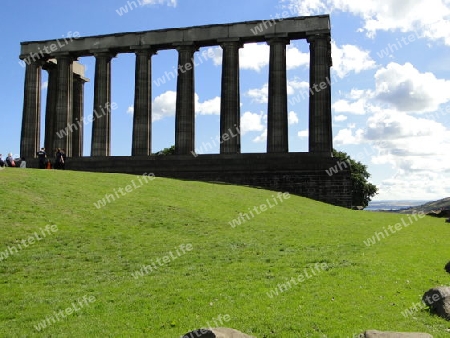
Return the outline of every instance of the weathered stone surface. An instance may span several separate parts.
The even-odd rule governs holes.
[[[364,337],[369,338],[433,338],[433,336],[429,334],[425,333],[403,332],[397,332],[383,331],[385,332],[374,330],[369,330],[364,333]]]
[[[425,304],[430,307],[431,312],[436,314],[443,318],[450,320],[450,287],[437,287],[429,290],[423,295],[422,299]]]
[[[344,168],[338,173],[330,176],[325,171],[337,164],[334,158],[320,157],[311,153],[266,153],[254,154],[246,153],[244,154],[201,154],[196,157],[187,155],[156,156],[136,156],[131,158],[126,156],[92,157],[81,157],[66,164],[66,170],[74,170],[117,173],[124,173],[140,175],[151,172],[157,177],[166,177],[191,180],[214,182],[224,182],[232,184],[253,186],[302,196],[324,202],[345,207],[351,207],[352,194],[349,168]],[[37,159],[27,160],[27,167],[34,168],[38,167]]]
[[[260,31],[254,27],[261,26],[261,20],[249,21],[226,24],[164,29],[140,32],[129,32],[96,36],[82,37],[76,36],[67,38],[68,43],[63,44],[57,51],[68,52],[79,57],[92,55],[100,50],[109,49],[119,52],[130,52],[130,46],[150,44],[157,50],[171,49],[173,44],[181,42],[192,42],[205,46],[216,45],[218,39],[238,38],[245,43],[261,42],[266,40],[265,35],[272,34],[286,35],[291,39],[303,39],[307,36],[325,32],[329,35],[330,27],[330,20],[329,15],[287,18]],[[38,54],[42,50],[48,50],[50,45],[61,46],[60,39],[21,42],[21,57],[26,58],[32,53]],[[53,57],[56,52],[50,52],[48,57]]]
[[[234,329],[228,328],[213,328],[209,329],[198,329],[185,334],[182,338],[255,338],[255,337],[247,335],[241,332]]]

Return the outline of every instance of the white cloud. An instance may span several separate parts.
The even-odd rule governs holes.
[[[376,97],[380,100],[389,104],[401,111],[420,112],[428,112],[437,110],[440,104],[450,101],[450,81],[436,78],[434,74],[430,73],[420,73],[412,64],[408,63],[402,65],[395,63],[389,63],[386,67],[379,70],[375,73],[376,87]]]
[[[379,195],[378,199],[385,199],[394,200],[405,199],[405,195],[412,199],[429,200],[435,200],[444,196],[448,196],[450,189],[450,185],[446,182],[450,182],[450,175],[447,173],[436,173],[431,171],[425,172],[407,172],[398,168],[395,174],[391,177],[382,181],[382,182],[376,186],[379,188]]]
[[[347,116],[343,115],[336,115],[338,116],[334,116],[334,120],[337,122],[342,122],[347,120]]]
[[[44,81],[46,82],[42,82],[41,89],[42,90],[46,90],[48,87],[48,81]]]
[[[259,136],[255,137],[252,141],[256,143],[261,143],[266,141],[267,139],[267,129],[265,129]]]
[[[302,138],[310,136],[309,135],[309,130],[307,129],[305,130],[299,131],[297,135],[298,135],[298,137]]]
[[[148,5],[166,5],[170,7],[176,7],[177,5],[177,0],[135,0],[139,2],[139,4],[143,6]]]
[[[129,106],[126,112],[128,114],[133,115],[134,113],[134,106]]]
[[[300,123],[299,122],[298,116],[297,115],[294,111],[290,111],[288,117],[288,121],[289,125],[296,124]]]
[[[268,83],[265,83],[262,88],[257,88],[248,90],[246,94],[248,96],[252,99],[252,102],[261,103],[268,103]]]
[[[358,73],[362,71],[374,68],[376,65],[375,61],[369,56],[370,52],[363,50],[358,47],[354,45],[345,44],[340,47],[332,40],[332,58],[333,66],[331,69],[336,73],[339,78],[343,78],[351,72]]]
[[[166,92],[156,97],[152,104],[152,120],[155,121],[163,119],[164,117],[173,116],[175,115],[176,103],[176,91],[166,91]]]
[[[267,115],[260,113],[261,114],[253,113],[246,111],[241,117],[241,134],[243,135],[247,133],[247,132],[256,131],[263,131],[265,128],[266,123]]]
[[[356,101],[352,102],[344,99],[339,99],[341,100],[336,101],[332,106],[335,112],[341,112],[350,113],[358,115],[364,115],[366,112],[366,100],[364,99],[360,99]]]
[[[416,118],[405,113],[386,110],[386,111],[375,114],[368,119],[366,137],[369,140],[384,140],[384,146],[394,146],[393,142],[403,144],[406,139],[411,149],[426,149],[420,153],[427,154],[431,152],[436,152],[435,146],[444,141],[450,135],[444,126],[437,122],[428,119],[420,118]],[[425,143],[423,138],[428,138]],[[433,145],[432,149],[428,148]],[[438,148],[442,150],[443,147]]]
[[[359,115],[363,115],[372,110],[372,106],[367,101],[373,97],[373,92],[369,90],[364,90],[352,89],[345,97],[344,99],[340,99],[333,103],[332,107],[335,112],[342,113],[349,113]]]
[[[294,46],[292,46],[288,45],[286,51],[286,65],[288,70],[303,66],[305,66],[309,67],[310,60],[310,56],[309,52],[305,53],[304,53]]]
[[[217,66],[222,64],[222,59],[223,51],[221,47],[209,47],[207,50],[207,54],[209,57],[210,55],[213,60],[213,64]]]
[[[383,1],[373,0],[280,0],[292,11],[296,11],[300,15],[309,15],[329,13],[336,11],[348,12],[363,19],[363,24],[359,31],[365,32],[367,36],[374,37],[378,31],[390,31],[397,30],[403,32],[407,32],[416,31],[420,34],[431,40],[443,39],[446,45],[450,45],[450,4],[448,0],[406,0],[402,1],[396,0],[385,0]]]
[[[363,139],[364,131],[363,129],[359,129],[354,132],[356,133],[353,133],[352,129],[346,128],[339,130],[338,134],[335,136],[333,142],[337,145],[359,144],[361,143]]]
[[[219,115],[220,113],[220,105],[221,99],[220,97],[216,97],[212,99],[203,102],[199,102],[199,98],[197,94],[195,94],[195,103],[196,113],[200,115]]]
[[[161,120],[166,117],[173,116],[175,115],[176,107],[176,91],[166,91],[166,92],[156,97],[152,104],[152,117],[153,121]],[[198,94],[195,94],[195,104],[196,114],[201,115],[220,115],[220,97],[215,97],[212,99],[201,102],[200,103]],[[133,107],[129,107],[127,113],[128,113],[133,111]]]
[[[448,196],[450,189],[450,172],[448,168],[448,155],[450,151],[450,130],[438,122],[422,118],[416,118],[405,113],[391,110],[387,110],[375,114],[368,119],[367,126],[366,139],[374,143],[378,153],[370,160],[375,164],[387,164],[398,172],[395,176],[382,181],[379,187],[381,196],[392,199],[407,196],[416,196],[420,199],[435,199],[440,196]]]
[[[239,50],[239,58],[240,68],[254,70],[259,72],[262,68],[266,67],[269,63],[269,57],[270,47],[266,44],[262,44],[251,43],[243,45],[245,46]]]
[[[292,80],[288,80],[287,87],[287,94],[290,95],[294,94],[296,91],[297,90],[309,92],[309,82],[305,81]],[[307,95],[309,98],[309,93]]]
[[[289,8],[294,11],[301,15],[307,16],[329,12],[331,8],[328,5],[326,1],[320,0],[281,0],[281,3],[286,3]]]

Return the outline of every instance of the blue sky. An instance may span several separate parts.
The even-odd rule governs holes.
[[[450,196],[450,20],[450,3],[446,0],[386,0],[381,2],[373,0],[265,0],[251,1],[221,0],[113,0],[101,2],[82,0],[76,2],[16,0],[3,3],[1,12],[2,48],[0,59],[2,111],[0,115],[0,153],[19,154],[23,98],[24,68],[19,64],[20,42],[61,38],[77,32],[83,36],[267,19],[282,16],[285,10],[289,16],[330,14],[332,29],[332,98],[334,147],[368,165],[372,180],[381,190],[375,199],[436,199]],[[242,152],[266,152],[267,91],[269,48],[266,44],[248,45],[240,51]],[[198,153],[219,153],[219,145],[207,150],[202,145],[213,142],[219,134],[221,47],[200,48],[196,55],[199,64],[196,68],[196,149]],[[289,105],[289,151],[307,151],[308,101],[300,99],[307,89],[309,74],[309,46],[305,40],[292,41],[287,50]],[[131,151],[132,117],[135,55],[120,54],[112,61],[112,101],[118,106],[112,113],[112,155],[129,155]],[[153,87],[153,111],[152,148],[154,152],[174,144],[175,79],[156,85],[156,81],[175,68],[177,60],[177,51],[162,51],[152,57]],[[93,80],[85,84],[85,116],[93,112]],[[86,77],[93,79],[94,57],[85,57],[78,60],[86,66]],[[91,124],[85,128],[85,156],[90,154]],[[42,101],[42,118],[44,118],[47,74],[43,70]]]

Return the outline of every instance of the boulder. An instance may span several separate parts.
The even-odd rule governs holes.
[[[443,318],[450,320],[450,287],[437,287],[429,290],[423,295],[422,300],[426,305],[430,307],[431,312],[438,315]]]
[[[228,328],[211,328],[207,329],[200,329],[194,330],[188,333],[184,334],[182,338],[255,338],[255,337],[247,335],[241,332],[234,329]]]
[[[448,262],[445,266],[445,268],[444,268],[447,273],[450,273],[450,262]]]
[[[429,334],[425,333],[402,332],[397,332],[383,331],[385,332],[374,330],[369,330],[365,332],[363,337],[368,338],[433,338],[433,336]]]

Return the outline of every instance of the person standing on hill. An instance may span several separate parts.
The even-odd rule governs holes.
[[[47,156],[45,150],[45,148],[40,148],[42,149],[35,154],[38,156],[39,162],[39,169],[45,169],[46,160]]]
[[[6,163],[8,167],[16,167],[15,161],[14,160],[12,156],[14,156],[10,152],[6,158]]]
[[[56,152],[56,157],[55,162],[54,169],[64,169],[64,165],[65,161],[64,159],[65,155],[63,151],[59,147]]]
[[[61,167],[62,170],[65,170],[66,158],[66,156],[65,149],[61,149],[62,158]]]
[[[2,154],[0,154],[0,168],[1,168],[5,167],[5,163],[2,158]]]

